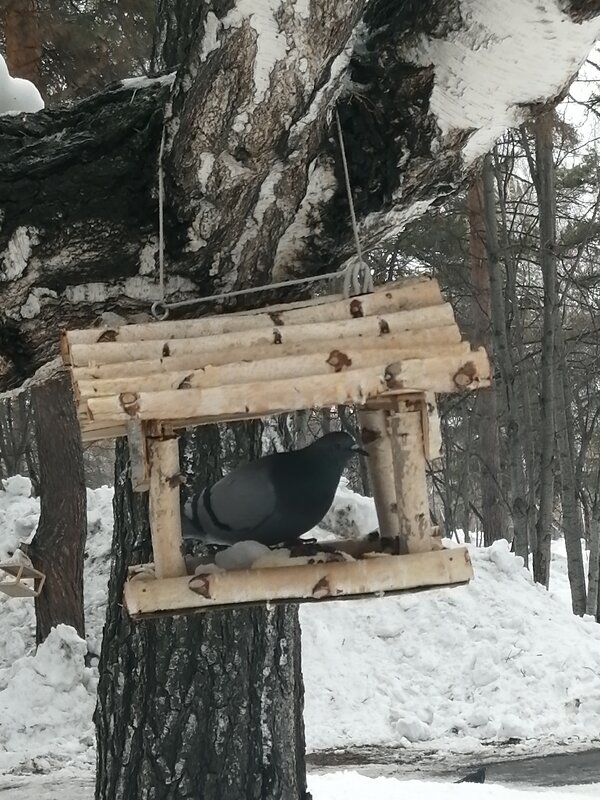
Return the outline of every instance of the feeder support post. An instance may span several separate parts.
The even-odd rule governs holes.
[[[390,427],[388,423],[388,412],[384,409],[379,409],[367,407],[359,411],[359,418],[361,429],[361,442],[369,455],[368,464],[374,499],[379,525],[380,536],[386,538],[399,537],[399,523],[397,511],[396,490],[394,479],[394,466]]]
[[[398,399],[395,410],[391,412],[388,419],[392,440],[394,480],[396,487],[397,512],[400,531],[400,553],[417,553],[439,549],[440,543],[434,540],[430,519],[427,481],[426,476],[425,433],[423,429],[423,406],[425,397],[421,399]]]
[[[148,440],[144,426],[139,420],[132,419],[127,424],[127,434],[129,447],[131,470],[131,478],[132,488],[134,492],[145,492],[149,490],[150,486],[150,470],[148,460]]]
[[[156,578],[168,578],[182,576],[187,574],[182,548],[181,513],[179,491],[181,481],[179,455],[178,438],[174,436],[167,438],[148,438],[148,448],[150,459],[150,522],[155,570]]]

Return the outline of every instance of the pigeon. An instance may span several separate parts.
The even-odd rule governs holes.
[[[184,520],[184,536],[200,539],[207,543],[231,545],[241,541],[253,540],[267,546],[274,546],[293,542],[320,522],[331,506],[344,468],[349,460],[358,453],[368,455],[346,432],[333,432],[323,436],[304,448],[290,452],[272,454],[238,467],[219,481],[192,498],[185,511],[188,520]]]

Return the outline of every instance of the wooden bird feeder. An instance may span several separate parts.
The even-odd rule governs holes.
[[[123,602],[133,618],[200,611],[218,607],[269,602],[304,602],[370,596],[467,582],[473,575],[466,548],[444,549],[429,521],[425,461],[439,452],[439,430],[434,393],[463,392],[490,386],[490,368],[485,350],[473,350],[461,337],[451,306],[443,301],[437,281],[421,277],[387,285],[365,295],[348,298],[332,296],[253,311],[183,320],[66,332],[62,337],[63,361],[70,366],[84,441],[129,436],[133,488],[149,492],[154,564],[131,568]],[[255,563],[247,570],[216,572],[200,567],[190,576],[182,552],[179,488],[181,480],[176,430],[197,425],[255,418],[304,409],[329,407],[339,404],[355,404],[359,410],[363,444],[368,451],[382,540],[340,544],[335,553],[320,557],[300,556]]]
[[[39,596],[45,581],[45,574],[26,564],[7,562],[9,563],[0,563],[0,591],[9,596],[22,598]]]

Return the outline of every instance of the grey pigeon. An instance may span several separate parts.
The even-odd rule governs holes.
[[[238,467],[219,481],[193,497],[186,510],[187,517],[184,521],[184,536],[201,539],[206,542],[230,545],[240,541],[253,540],[268,546],[292,543],[320,522],[330,508],[344,468],[349,460],[358,453],[366,454],[348,433],[334,432],[321,437],[305,448],[290,452],[272,454]]]

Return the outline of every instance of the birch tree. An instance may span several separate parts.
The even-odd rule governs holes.
[[[582,61],[600,30],[596,6],[553,2],[543,9],[531,2],[524,17],[516,0],[498,13],[492,5],[469,2],[389,5],[385,0],[324,0],[308,3],[159,2],[154,53],[155,80],[117,83],[69,108],[0,118],[1,294],[0,389],[18,386],[57,353],[57,328],[88,326],[109,311],[131,319],[148,312],[152,302],[194,300],[203,294],[249,287],[292,276],[316,276],[347,264],[355,252],[332,109],[337,106],[345,139],[360,236],[365,250],[395,237],[404,225],[463,186],[468,171],[506,127],[518,124],[540,97],[552,101]],[[135,797],[174,798],[294,800],[306,797],[297,609],[243,610],[132,625],[119,605],[127,564],[150,557],[145,499],[131,494],[125,452],[120,448],[117,471],[113,563],[96,720],[99,746],[97,797],[112,800]],[[164,172],[165,282],[157,281],[158,160]],[[189,306],[178,315],[247,307],[248,299],[209,307]],[[261,296],[260,301],[294,299],[299,290]]]

